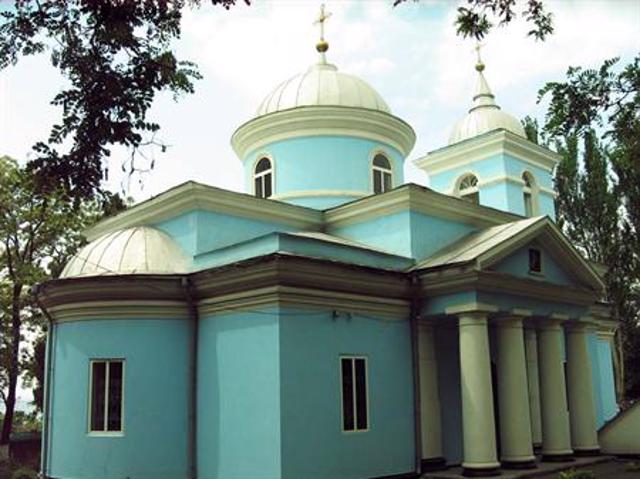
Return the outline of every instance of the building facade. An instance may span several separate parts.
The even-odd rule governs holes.
[[[342,72],[326,61],[327,42],[318,42],[319,60],[306,71],[282,83],[260,104],[256,116],[236,129],[231,142],[245,168],[246,195],[189,181],[103,221],[87,232],[88,244],[69,262],[60,278],[38,286],[37,297],[51,319],[47,356],[47,387],[42,469],[46,477],[65,479],[246,479],[352,479],[391,477],[459,464],[468,475],[495,475],[503,468],[534,468],[538,459],[563,461],[580,454],[599,454],[598,428],[616,414],[611,343],[616,324],[609,317],[600,276],[555,226],[552,174],[558,155],[527,140],[519,122],[499,107],[477,62],[478,85],[468,114],[453,129],[449,144],[414,161],[430,175],[431,188],[404,183],[403,166],[415,142],[415,133],[365,81]]]

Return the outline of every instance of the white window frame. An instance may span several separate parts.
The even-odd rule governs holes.
[[[371,159],[371,191],[375,194],[383,194],[393,189],[394,187],[394,177],[391,158],[390,160],[390,155],[383,151],[377,150],[373,152]],[[374,164],[375,158],[380,155],[384,157],[390,165],[389,168],[380,167]],[[382,191],[378,192],[375,191],[375,181],[374,179],[376,174],[380,174],[381,186]],[[384,182],[385,174],[389,175],[390,181],[390,188],[387,190],[385,189]]]
[[[353,434],[362,433],[370,431],[371,425],[370,405],[369,384],[369,374],[368,357],[361,355],[348,355],[344,354],[339,356],[339,360],[338,365],[339,369],[340,389],[340,408],[341,412],[340,419],[340,428],[343,433],[348,434]],[[351,361],[351,366],[353,385],[352,396],[354,429],[344,429],[344,416],[343,388],[342,361],[346,359]],[[365,387],[366,409],[367,421],[366,428],[362,429],[358,429],[358,417],[357,398],[356,387],[355,364],[355,359],[360,359],[364,360],[365,380]]]
[[[480,181],[478,175],[473,172],[466,172],[458,178],[455,190],[456,194],[459,198],[474,204],[480,204],[480,200],[479,189],[478,185]],[[469,177],[474,177],[476,182],[474,186],[462,188],[462,184],[464,180]],[[470,196],[477,194],[477,201],[469,201],[466,197]]]
[[[537,191],[537,183],[533,174],[530,171],[526,170],[522,172],[521,178],[523,185],[523,192],[522,190],[524,209],[524,217],[533,217],[538,214]],[[530,214],[528,214],[527,209],[527,197],[529,198]],[[526,184],[528,180],[529,185]]]
[[[253,192],[253,196],[263,199],[267,199],[272,198],[275,194],[275,170],[274,161],[270,154],[259,154],[254,162],[252,169],[252,180],[251,187]],[[257,178],[261,181],[262,185],[263,193],[265,190],[265,177],[267,174],[271,174],[271,195],[267,197],[263,196],[257,196],[256,191],[255,183]],[[258,164],[262,159],[267,159],[270,164],[270,168],[262,172],[256,173],[256,169]]]
[[[544,275],[543,254],[543,250],[536,246],[532,246],[527,249],[528,272],[532,275],[542,276]],[[532,250],[538,251],[540,258],[540,271],[536,271],[531,269],[531,261],[530,256]]]
[[[98,358],[90,360],[89,365],[88,405],[87,424],[87,434],[90,436],[119,437],[124,436],[125,400],[125,378],[126,362],[124,358]],[[114,431],[108,430],[109,390],[109,363],[120,362],[122,365],[122,384],[121,399],[120,430]],[[93,390],[93,365],[96,363],[105,363],[105,392],[104,415],[104,430],[92,430]]]

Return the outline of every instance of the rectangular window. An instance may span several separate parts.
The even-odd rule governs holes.
[[[91,386],[90,397],[90,405],[89,432],[105,432],[109,433],[122,432],[123,395],[124,373],[124,360],[91,360],[90,381]]]
[[[529,217],[533,217],[533,213],[532,198],[531,193],[527,192],[524,192],[523,195],[525,211],[525,216]]]
[[[368,405],[367,362],[365,357],[341,357],[342,406],[342,423],[343,431],[365,431],[369,429]]]
[[[529,272],[536,273],[542,273],[541,255],[541,251],[537,249],[531,248],[529,251]]]

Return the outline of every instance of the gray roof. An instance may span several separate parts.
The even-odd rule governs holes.
[[[469,262],[473,261],[499,244],[520,233],[526,229],[540,222],[545,221],[545,217],[533,217],[488,228],[468,234],[455,242],[438,251],[417,265],[414,269],[422,269],[447,266]]]

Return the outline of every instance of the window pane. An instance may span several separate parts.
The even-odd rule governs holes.
[[[354,430],[354,417],[353,412],[354,408],[353,399],[353,383],[352,364],[352,360],[344,357],[341,361],[342,377],[342,383],[343,429],[347,431]]]
[[[260,177],[255,179],[255,196],[261,198],[263,197],[262,178],[263,177]]]
[[[267,173],[269,174],[264,175],[264,196],[265,198],[269,198],[272,194],[272,177],[271,173]]]
[[[109,363],[109,380],[108,423],[108,431],[121,431],[122,402],[123,366],[121,361],[115,361]]]
[[[376,166],[387,169],[391,168],[389,161],[384,155],[380,154],[379,154],[375,156],[373,161],[373,165]]]
[[[271,168],[271,164],[269,160],[267,158],[264,158],[260,159],[255,168],[255,173],[259,173],[267,170]]]
[[[383,177],[384,179],[384,188],[383,190],[384,192],[389,191],[392,189],[391,174],[389,173],[384,173]]]
[[[534,249],[529,249],[529,270],[533,272],[541,272],[541,254],[540,250]]]
[[[373,172],[373,189],[375,194],[379,194],[382,193],[382,172],[375,170]]]
[[[533,215],[532,206],[532,201],[531,194],[529,193],[524,193],[523,196],[524,198],[525,216],[530,217]]]
[[[366,364],[364,359],[355,359],[356,393],[357,421],[357,429],[367,429],[368,425],[367,408],[366,370]]]
[[[105,396],[106,362],[93,362],[92,367],[91,404],[91,418],[90,431],[102,431],[105,429],[104,420]]]

